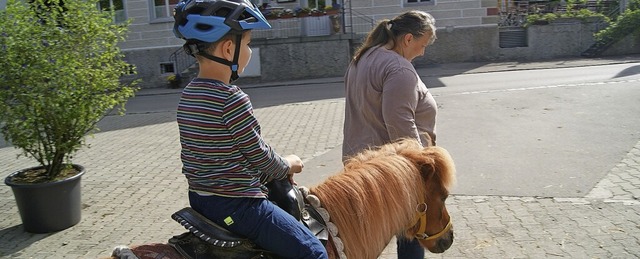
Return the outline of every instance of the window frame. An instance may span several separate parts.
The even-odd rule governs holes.
[[[175,6],[179,3],[179,0],[177,0],[160,0],[164,2],[164,5],[158,6],[155,5],[156,0],[150,0],[148,1],[149,7],[149,13],[150,21],[153,22],[172,22],[174,21],[173,16],[173,10]],[[156,8],[160,7],[164,7],[165,15],[168,16],[158,17],[157,16]],[[170,1],[175,1],[176,3],[175,4],[171,4]]]
[[[402,3],[403,3],[403,7],[410,7],[423,6],[427,6],[436,5],[436,0],[415,0],[418,2],[407,2],[410,0],[403,0]]]
[[[176,74],[176,64],[173,62],[160,62],[160,74]]]
[[[109,2],[109,6],[108,10],[110,10],[114,12],[114,16],[112,18],[113,22],[116,23],[125,23],[128,19],[126,9],[126,0],[103,0]],[[121,1],[122,9],[118,10],[113,9],[115,5],[114,6],[114,1]],[[117,19],[118,15],[116,14],[118,11],[122,11],[121,12],[123,18],[124,19],[120,20]],[[98,4],[98,8],[99,10],[103,10],[102,6],[100,4],[101,0],[96,3]]]

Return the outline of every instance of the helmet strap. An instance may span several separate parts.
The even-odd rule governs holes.
[[[230,78],[231,83],[239,78],[238,71],[239,66],[238,62],[239,58],[242,36],[242,34],[236,34],[236,44],[233,61],[231,61],[218,57],[212,55],[203,50],[200,50],[197,45],[198,44],[193,44],[188,46],[192,55],[195,54],[202,56],[210,60],[229,66],[231,70],[232,74]]]
[[[239,78],[238,70],[239,66],[238,62],[240,53],[241,42],[242,38],[242,34],[237,34],[236,36],[236,40],[234,57],[233,62],[231,66],[232,74],[230,80],[231,83]]]

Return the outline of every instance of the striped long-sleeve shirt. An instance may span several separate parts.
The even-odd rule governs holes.
[[[203,79],[196,79],[184,88],[178,107],[177,116],[182,150],[181,155],[183,166],[182,172],[187,178],[190,190],[206,195],[215,195],[227,197],[265,197],[266,189],[262,183],[266,178],[284,179],[289,169],[288,163],[273,150],[262,138],[260,134],[260,125],[254,116],[249,98],[241,89],[233,85],[227,85],[219,81]]]

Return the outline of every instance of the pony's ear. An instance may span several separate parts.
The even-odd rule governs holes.
[[[425,148],[420,147],[416,149],[399,149],[398,153],[411,161],[419,170],[423,179],[428,180],[435,173],[436,169],[436,161],[434,160],[432,152],[429,152],[429,147]]]
[[[455,183],[456,179],[455,175],[456,173],[455,165],[451,156],[447,150],[438,146],[432,146],[424,149],[426,156],[430,157],[432,161],[430,168],[424,168],[430,170],[431,175],[437,175],[441,180],[444,187],[449,188]]]
[[[455,166],[449,153],[443,148],[436,146],[431,146],[423,149],[419,157],[410,157],[419,168],[423,178],[427,181],[431,181],[432,177],[437,176],[444,188],[450,188],[455,182]]]
[[[420,167],[420,171],[422,175],[425,180],[429,180],[435,173],[436,168],[434,164],[432,163],[428,164],[421,164]]]
[[[411,161],[419,168],[422,176],[425,181],[431,181],[432,177],[437,176],[440,180],[443,187],[448,188],[452,186],[455,182],[455,166],[449,152],[444,148],[437,146],[428,146],[430,147],[418,148],[419,149],[409,148],[399,149],[397,152]]]

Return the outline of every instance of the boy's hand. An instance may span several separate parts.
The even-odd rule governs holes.
[[[296,155],[289,155],[284,157],[284,159],[288,161],[290,168],[288,173],[288,177],[291,183],[295,185],[296,184],[294,180],[293,179],[293,174],[301,172],[304,166],[300,158]]]

